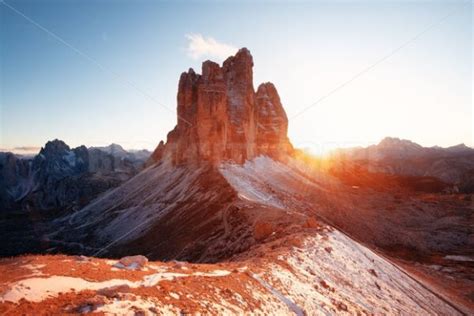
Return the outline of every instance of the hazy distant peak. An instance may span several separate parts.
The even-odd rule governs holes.
[[[422,148],[422,146],[409,140],[397,138],[395,137],[386,137],[376,146],[381,147],[405,147]]]
[[[124,150],[124,149],[121,145],[114,143],[111,144],[105,148],[109,148],[115,150]]]
[[[127,151],[120,145],[115,143],[113,143],[108,146],[102,147],[102,150],[107,151],[110,153],[125,152]]]
[[[456,145],[446,148],[446,150],[453,151],[457,151],[455,152],[462,151],[466,151],[471,150],[473,149],[467,146],[463,143]]]
[[[121,145],[114,143],[111,144],[107,146],[97,147],[90,147],[90,149],[93,149],[101,151],[114,156],[126,156],[128,153]]]

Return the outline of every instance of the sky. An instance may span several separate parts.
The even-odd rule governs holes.
[[[202,61],[209,59],[220,62],[241,47],[247,47],[254,57],[254,86],[269,80],[276,85],[289,119],[289,136],[294,146],[320,153],[333,148],[373,144],[388,136],[409,139],[426,146],[474,145],[474,118],[472,98],[473,47],[472,2],[466,1],[252,1],[84,1],[27,1],[5,0],[0,5],[0,148],[17,151],[34,150],[57,137],[71,146],[101,146],[116,142],[129,149],[154,148],[176,124],[176,94],[180,74],[191,67],[199,72]]]

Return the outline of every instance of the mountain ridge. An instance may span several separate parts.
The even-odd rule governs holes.
[[[360,147],[356,148],[340,149],[333,153],[332,158],[344,162],[353,164],[353,167],[360,167],[372,173],[380,173],[394,175],[425,177],[433,177],[444,182],[446,186],[450,186],[449,190],[460,191],[466,193],[474,193],[474,149],[462,144],[457,145],[444,148],[436,146],[432,147],[425,147],[408,140],[402,140],[398,138],[384,138],[379,144],[369,146],[365,148]]]
[[[106,151],[111,148],[119,149],[118,146],[100,148],[81,146],[72,149],[63,141],[56,139],[46,143],[34,157],[20,157],[10,152],[0,153],[0,197],[4,210],[9,209],[26,210],[27,208],[39,210],[56,209],[64,209],[72,204],[83,205],[86,201],[80,202],[83,197],[89,200],[108,189],[116,186],[137,173],[148,156],[145,152],[133,153],[126,152],[122,147],[116,152]],[[77,191],[88,189],[88,193],[83,194]],[[85,187],[89,186],[90,190]]]
[[[430,155],[445,155],[456,154],[464,152],[470,154],[474,153],[474,148],[468,146],[463,143],[456,145],[445,147],[435,146],[425,147],[413,141],[396,137],[385,137],[377,144],[364,147],[340,148],[334,151],[333,155],[346,155],[354,159],[361,159],[365,158],[374,160],[388,158],[406,158],[415,156]]]

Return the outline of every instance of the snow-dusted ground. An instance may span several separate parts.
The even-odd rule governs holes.
[[[310,171],[304,170],[296,161],[292,160],[287,164],[273,160],[266,156],[260,156],[252,160],[248,161],[241,165],[230,163],[225,163],[220,166],[219,170],[225,178],[234,188],[242,199],[281,209],[286,209],[294,207],[297,197],[309,190],[326,191],[317,181],[317,178],[309,179],[303,175]],[[321,181],[326,179],[320,178]]]
[[[0,312],[7,310],[6,314],[16,311],[15,305],[1,305],[10,302],[21,305],[26,302],[41,304],[43,302],[49,306],[53,301],[60,309],[57,314],[64,312],[61,308],[66,308],[68,312],[74,311],[79,313],[102,312],[108,315],[135,315],[139,310],[146,315],[175,315],[183,313],[183,304],[211,314],[242,315],[252,310],[258,315],[290,312],[285,305],[265,290],[252,283],[245,273],[248,269],[245,265],[232,271],[220,269],[212,270],[203,269],[183,263],[180,269],[183,272],[170,271],[168,266],[156,262],[147,265],[147,271],[152,271],[140,280],[134,281],[123,278],[113,278],[103,281],[96,281],[86,280],[92,276],[69,276],[53,275],[47,276],[48,265],[43,266],[45,277],[29,277],[7,284],[8,290],[0,294]],[[95,259],[80,261],[74,260],[63,260],[64,268],[68,270],[68,274],[73,274],[75,265],[90,265],[97,268],[99,260],[105,261],[107,269],[113,270],[112,263],[102,259]],[[85,290],[97,292],[96,296],[92,299],[82,300],[80,296],[72,300],[68,298],[65,304],[57,302],[64,294],[78,294]],[[233,278],[238,278],[244,276],[239,288],[241,293],[231,286],[236,284]],[[134,291],[139,291],[149,289],[149,293],[144,295]],[[253,302],[246,301],[243,296],[252,297]],[[260,307],[254,311],[255,303]],[[186,283],[177,281],[185,278]],[[225,279],[231,282],[222,281],[216,282],[221,279]],[[186,284],[191,288],[182,287]],[[161,283],[166,281],[166,287]],[[197,286],[197,291],[191,290]],[[55,267],[57,262],[52,263]],[[109,295],[105,293],[114,293]]]
[[[148,263],[140,280],[130,280],[123,277],[132,271],[122,270],[117,272],[121,277],[98,281],[91,280],[86,271],[97,268],[113,271],[114,260],[103,260],[105,264],[98,265],[99,259],[80,261],[76,259],[62,261],[70,274],[76,265],[89,265],[89,269],[77,276],[48,275],[48,265],[43,263],[27,266],[32,270],[41,270],[41,275],[33,276],[27,274],[22,278],[6,284],[8,289],[0,295],[0,303],[12,302],[22,304],[27,301],[40,303],[60,298],[63,293],[77,294],[85,290],[97,291],[97,298],[93,304],[79,300],[72,304],[85,312],[95,311],[110,314],[132,314],[138,310],[144,310],[151,314],[178,314],[183,311],[183,304],[212,314],[241,315],[251,312],[258,315],[270,314],[275,315],[337,315],[341,314],[352,315],[459,315],[460,313],[425,287],[385,259],[337,231],[322,230],[313,234],[297,234],[292,237],[302,240],[301,246],[276,248],[264,244],[259,246],[267,253],[265,260],[246,259],[231,263],[222,263],[213,270],[186,263],[179,263],[179,270],[158,262]],[[102,293],[121,287],[126,289],[107,296]],[[154,290],[150,292],[139,292],[145,289]]]
[[[137,238],[143,235],[151,228],[153,223],[173,209],[186,198],[193,197],[196,189],[192,184],[203,171],[198,168],[191,171],[185,168],[175,168],[165,164],[158,167],[153,166],[148,168],[121,186],[103,195],[81,210],[67,217],[67,222],[73,230],[94,231],[103,241],[112,240],[117,245]]]
[[[311,315],[331,315],[337,312],[346,311],[351,314],[364,313],[379,315],[386,314],[409,315],[459,315],[458,311],[446,303],[417,281],[413,279],[391,263],[338,231],[334,231],[324,235],[319,235],[306,239],[304,249],[294,249],[287,257],[272,263],[267,271],[263,272],[261,276],[266,282],[279,291],[286,294],[291,301]],[[287,269],[288,263],[292,270]],[[339,305],[339,310],[333,307]]]
[[[10,286],[9,290],[1,296],[1,301],[18,302],[22,299],[34,302],[39,302],[47,298],[56,296],[60,293],[65,293],[74,291],[78,292],[86,290],[93,290],[97,291],[117,286],[127,286],[131,288],[148,287],[152,287],[164,280],[174,280],[178,278],[198,276],[201,277],[221,277],[229,275],[230,271],[220,270],[208,272],[199,272],[187,274],[183,273],[165,272],[160,272],[147,275],[140,281],[132,281],[124,279],[115,279],[99,282],[91,282],[78,277],[59,276],[57,275],[46,277],[39,277],[29,278],[16,282]]]
[[[265,179],[260,178],[260,174],[257,169],[270,168],[279,169],[280,165],[265,157],[262,157],[252,161],[248,161],[242,166],[235,164],[228,164],[221,166],[220,171],[226,179],[234,188],[238,193],[241,198],[251,201],[278,208],[284,208],[283,203],[273,194],[268,189],[268,184],[265,183]]]
[[[135,316],[137,310],[154,310],[159,311],[160,315],[165,315],[163,316],[172,315],[178,315],[180,310],[170,305],[166,305],[162,304],[158,301],[148,298],[143,298],[139,296],[131,295],[130,299],[113,299],[110,303],[99,306],[94,312],[103,313],[106,315],[118,315]]]
[[[288,294],[288,298],[310,314],[334,314],[334,303],[343,302],[339,311],[351,310],[351,314],[364,311],[375,314],[385,314],[389,311],[396,314],[439,314],[452,315],[458,312],[423,285],[409,276],[386,259],[381,257],[338,231],[334,231],[325,237],[318,236],[308,240],[305,251],[295,250],[289,258],[282,260],[286,263],[290,263],[296,273],[286,270],[276,263],[261,276],[269,284],[275,284],[274,291]],[[267,157],[261,156],[242,165],[230,164],[222,164],[219,170],[236,191],[240,198],[273,207],[288,210],[298,210],[305,203],[304,193],[310,191],[328,193],[326,189],[338,185],[333,179],[308,168],[299,161],[291,159],[286,163],[277,162]],[[469,258],[458,256],[448,256],[452,260],[465,260]]]

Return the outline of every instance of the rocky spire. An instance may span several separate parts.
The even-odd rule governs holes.
[[[178,124],[168,135],[166,144],[160,143],[152,157],[153,161],[158,161],[162,159],[171,159],[174,164],[190,162],[208,161],[215,163],[227,160],[242,163],[261,154],[265,154],[277,159],[291,152],[293,148],[287,137],[288,120],[275,87],[270,83],[261,84],[255,94],[253,84],[253,59],[248,49],[243,48],[223,62],[222,68],[219,64],[206,60],[202,65],[202,75],[196,74],[192,68],[181,74],[178,91],[177,102]]]
[[[277,91],[275,87],[272,83],[268,82],[260,85],[257,90],[256,97],[256,104],[257,136],[256,141],[259,154],[265,154],[272,157],[277,157],[282,153],[287,153],[292,151],[292,146],[287,136],[288,124],[286,113],[282,105]]]

